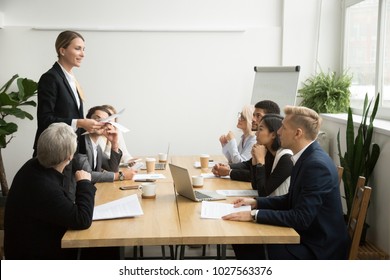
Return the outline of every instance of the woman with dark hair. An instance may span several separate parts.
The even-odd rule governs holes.
[[[288,149],[281,148],[279,137],[277,133],[282,124],[283,117],[276,114],[267,114],[262,119],[256,133],[256,138],[257,142],[252,149],[252,163],[250,169],[252,181],[252,187],[258,190],[259,196],[268,196],[281,195],[287,193],[289,187],[291,171],[293,166],[291,159],[292,151]]]
[[[253,189],[257,189],[259,196],[280,195],[287,193],[289,185],[290,177],[293,164],[291,160],[292,150],[281,148],[279,137],[276,131],[281,127],[282,123],[283,117],[277,114],[265,114],[258,126],[256,134],[256,144],[253,145],[251,152],[252,158],[242,163],[239,168],[242,170],[249,170],[249,180],[251,181]],[[212,170],[214,176],[226,176],[230,175],[232,179],[234,179],[231,175],[237,165],[217,163]]]

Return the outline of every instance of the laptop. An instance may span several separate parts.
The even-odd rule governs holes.
[[[194,190],[192,186],[191,178],[188,172],[188,170],[182,167],[169,163],[170,171],[172,175],[173,180],[175,189],[178,194],[187,198],[191,200],[199,202],[202,201],[219,200],[223,200],[227,198],[223,195],[219,194],[215,191],[207,190]]]

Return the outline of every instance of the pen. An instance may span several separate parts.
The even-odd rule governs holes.
[[[137,185],[134,185],[130,186],[122,186],[118,188],[121,190],[128,190],[137,189],[140,187]]]

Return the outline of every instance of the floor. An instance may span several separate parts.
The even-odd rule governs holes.
[[[124,253],[124,259],[171,259],[171,248],[168,246],[144,246],[142,247],[126,247]],[[199,245],[193,246],[185,245],[184,259],[219,259],[224,257],[218,256],[217,245]],[[226,251],[226,259],[234,259],[235,257],[234,252],[231,246],[227,244]],[[176,259],[179,259],[180,249],[172,246],[173,254],[177,255]],[[165,258],[163,254],[164,254],[163,249],[165,252]],[[203,251],[204,250],[205,254],[203,257]]]

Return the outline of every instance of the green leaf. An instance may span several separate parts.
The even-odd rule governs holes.
[[[10,135],[16,132],[18,128],[18,126],[14,123],[10,122],[10,123],[1,124],[0,127],[0,135]]]
[[[18,104],[18,102],[11,98],[11,96],[4,92],[3,92],[1,93],[0,94],[0,105],[1,107],[6,106],[17,106]]]
[[[18,74],[16,74],[7,82],[6,83],[0,90],[0,93],[6,92],[13,82],[13,81],[19,77]]]

